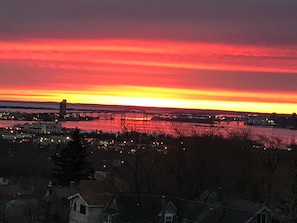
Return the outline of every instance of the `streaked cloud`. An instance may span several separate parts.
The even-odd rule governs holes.
[[[296,112],[297,54],[297,2],[293,0],[278,1],[252,0],[229,0],[220,2],[197,0],[174,0],[150,1],[128,0],[123,1],[97,0],[84,1],[80,0],[43,1],[37,0],[18,0],[10,1],[0,0],[0,99],[23,100],[60,100],[67,97],[68,101],[79,102],[201,108],[236,110],[253,110],[287,112]]]

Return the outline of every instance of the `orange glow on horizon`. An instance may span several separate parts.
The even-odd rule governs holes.
[[[49,91],[45,94],[39,94],[34,90],[22,90],[22,95],[16,94],[14,90],[0,90],[0,94],[5,96],[7,100],[40,101],[59,101],[63,98],[67,98],[68,102],[73,103],[105,104],[110,105],[125,105],[149,107],[187,108],[194,109],[205,109],[224,110],[237,111],[258,112],[260,107],[262,112],[269,113],[273,112],[280,113],[294,113],[297,109],[297,103],[290,103],[290,100],[281,102],[265,101],[269,94],[271,98],[271,93],[264,93],[260,94],[245,92],[210,91],[202,91],[178,89],[167,89],[144,87],[122,86],[116,86],[110,90],[109,86],[103,88],[84,91],[71,91],[55,90]],[[285,98],[290,97],[291,100],[297,100],[297,96],[283,94],[281,97]],[[191,95],[191,97],[187,97],[187,95]],[[237,98],[233,96],[237,94]],[[277,94],[278,98],[281,95]]]

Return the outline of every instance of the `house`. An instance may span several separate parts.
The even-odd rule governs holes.
[[[82,180],[79,185],[78,192],[68,197],[68,199],[70,202],[70,208],[71,208],[69,216],[69,223],[90,223],[97,222],[95,223],[101,222],[103,217],[102,213],[111,198],[113,194],[118,193],[121,191],[127,192],[126,188],[126,184],[122,184],[117,181],[101,180],[98,181],[94,180]]]
[[[128,222],[135,223],[139,222],[156,223],[156,222],[163,223],[173,223],[177,222],[177,210],[175,206],[172,201],[168,201],[164,197],[160,196],[146,195],[148,196],[143,195],[119,194],[113,197],[108,204],[104,210],[103,215],[103,223],[109,223]]]
[[[227,200],[221,201],[218,195],[214,192],[205,191],[200,197],[196,199],[188,205],[187,210],[184,215],[182,223],[194,222],[205,223],[211,222],[232,223],[271,223],[273,219],[273,215],[269,208],[263,204],[247,200],[239,199],[234,199],[232,198]]]
[[[9,178],[5,177],[0,177],[0,186],[7,185],[9,184]]]
[[[41,198],[45,191],[48,183],[48,179],[44,178],[26,177],[18,177],[16,178],[12,178],[4,184],[0,185],[0,200],[1,212],[0,221],[11,222],[22,222],[26,221],[35,220],[39,218],[40,214],[39,203],[39,199]],[[5,219],[2,219],[4,215]]]
[[[5,208],[5,222],[30,222],[35,220],[39,220],[38,201],[39,200],[35,199],[26,198],[24,199],[15,199],[8,201],[6,201]]]
[[[169,201],[164,207],[158,215],[158,222],[170,223],[174,223],[178,222],[178,218],[177,209],[173,202],[171,201]]]
[[[102,217],[102,213],[104,209],[110,198],[110,196],[108,193],[104,194],[91,194],[83,193],[85,194],[76,193],[68,198],[70,201],[70,205],[71,209],[69,217],[69,223],[96,223],[101,222]]]
[[[77,187],[73,185],[68,185],[70,186],[62,186],[64,187],[59,186],[55,187],[49,186],[49,187],[46,193],[40,202],[41,213],[44,219],[45,219],[49,222],[51,221],[55,222],[64,223],[69,222],[70,207],[70,203],[68,199],[68,197],[78,192],[78,188]]]

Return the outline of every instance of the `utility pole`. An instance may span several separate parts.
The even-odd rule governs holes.
[[[165,223],[165,197],[163,194],[162,199],[162,218],[161,222],[164,222]]]
[[[2,185],[1,192],[1,196],[3,196],[3,200],[1,200],[0,207],[0,217],[1,223],[5,223],[6,221],[6,188],[5,188],[6,186],[7,185],[3,186]]]

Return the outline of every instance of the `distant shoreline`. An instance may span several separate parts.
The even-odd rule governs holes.
[[[216,115],[220,114],[229,115],[247,115],[251,114],[260,115],[268,115],[273,113],[250,112],[240,111],[217,110],[207,109],[170,108],[162,107],[145,107],[125,105],[112,105],[94,104],[72,103],[67,103],[67,110],[95,111],[112,111],[135,112],[158,113],[177,113],[175,114],[186,113],[201,114]],[[23,101],[14,101],[0,100],[0,109],[10,108],[11,109],[32,109],[36,110],[41,109],[55,110],[59,110],[59,102],[39,102],[31,101],[33,102]],[[289,115],[288,113],[283,115]],[[55,106],[56,108],[52,107]]]
[[[17,106],[0,106],[0,108],[4,108],[17,109],[30,109],[39,110],[43,109],[54,110],[59,110],[55,108],[45,107],[31,107]]]

